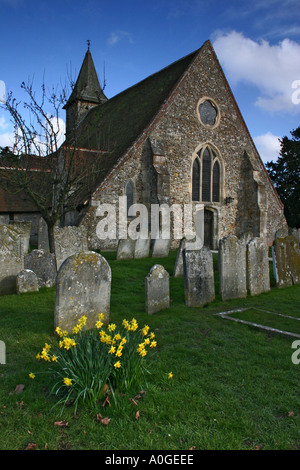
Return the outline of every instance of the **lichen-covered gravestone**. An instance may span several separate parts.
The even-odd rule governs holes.
[[[201,307],[215,299],[215,293],[214,274],[212,253],[207,247],[203,246],[200,250],[184,250],[183,253],[184,278],[185,294],[185,304],[189,307]]]
[[[98,314],[102,313],[104,316],[104,322],[109,322],[111,285],[111,270],[109,264],[102,255],[91,251],[85,251],[73,255],[66,259],[62,265],[57,275],[55,297],[55,317],[54,326],[70,332],[77,323],[80,317],[84,315],[87,317],[86,328],[88,329],[95,328],[95,324],[98,319]]]
[[[50,251],[49,247],[48,228],[47,224],[43,218],[42,217],[39,219],[38,228],[38,249],[41,249],[46,251]]]
[[[236,236],[229,236],[220,240],[219,247],[219,260],[220,291],[223,300],[238,298],[245,298],[247,295],[246,262],[246,245],[242,240],[238,240]]]
[[[170,248],[170,239],[162,239],[158,238],[160,239],[154,239],[153,243],[152,252],[152,257],[155,258],[161,258],[168,257]]]
[[[149,237],[145,239],[143,238],[138,238],[135,243],[134,252],[134,258],[137,259],[145,258],[149,257],[150,247],[150,237]]]
[[[0,225],[0,295],[3,295],[16,293],[16,277],[19,271],[20,271],[24,268],[23,241],[19,232],[11,225]]]
[[[273,259],[273,266],[274,274],[276,281],[276,285],[281,288],[282,287],[287,287],[291,286],[300,282],[300,248],[298,242],[296,238],[292,236],[288,236],[284,238],[279,238],[275,239],[272,249]]]
[[[16,284],[17,294],[20,294],[30,292],[37,292],[39,291],[38,280],[37,276],[33,271],[28,269],[23,269],[25,270],[20,271],[17,276],[16,279]]]
[[[47,251],[43,250],[36,249],[27,254],[24,259],[24,265],[25,269],[31,270],[37,275],[39,287],[50,287],[54,286],[57,272],[56,267],[55,255]]]
[[[55,253],[56,257],[57,269],[58,270],[64,261],[70,256],[79,252],[88,250],[88,244],[86,228],[83,226],[78,227],[74,226],[68,226],[63,228],[57,227],[54,228],[54,233]]]
[[[156,264],[151,269],[149,273],[145,279],[145,309],[148,314],[152,314],[158,312],[163,309],[169,308],[170,304],[169,274],[162,265]]]
[[[120,239],[118,245],[116,258],[118,259],[116,260],[123,260],[132,259],[134,258],[135,240],[134,240],[130,238],[126,239]]]
[[[30,222],[18,221],[14,221],[9,224],[20,234],[22,240],[23,246],[23,252],[24,254],[28,253],[30,244],[30,239],[32,223]]]
[[[256,295],[270,290],[270,275],[269,270],[268,247],[260,238],[253,238],[247,245],[247,285],[250,295]]]

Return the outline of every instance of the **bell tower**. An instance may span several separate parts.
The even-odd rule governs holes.
[[[107,99],[100,85],[92,57],[90,50],[90,41],[88,41],[88,49],[85,55],[78,77],[72,92],[67,102],[63,108],[66,110],[66,137],[68,138],[73,131],[91,108],[99,105],[107,101]]]

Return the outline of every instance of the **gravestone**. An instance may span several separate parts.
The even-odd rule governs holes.
[[[63,228],[59,227],[54,227],[54,236],[55,250],[57,269],[58,270],[64,261],[70,256],[77,253],[88,250],[88,245],[86,228],[83,226],[78,227],[74,226],[68,226]]]
[[[23,245],[23,241],[19,232],[14,226],[9,224],[10,225],[0,225],[0,295],[12,294],[16,293],[16,276],[24,267]]]
[[[300,250],[298,242],[296,238],[292,236],[288,236],[284,238],[279,238],[275,239],[272,249],[273,261],[273,267],[275,280],[278,287],[287,287],[291,286],[300,282]]]
[[[163,309],[169,308],[170,304],[169,273],[165,270],[163,266],[156,264],[151,269],[149,273],[145,279],[145,309],[148,314],[152,314],[158,312]]]
[[[11,224],[10,225],[14,227],[15,230],[19,233],[22,240],[23,246],[23,253],[26,254],[28,253],[30,244],[30,239],[32,223],[31,222],[13,221],[9,223]]]
[[[36,275],[38,279],[38,287],[51,287],[55,285],[56,273],[57,272],[56,267],[55,255],[47,251],[37,249],[32,251],[24,257],[24,265],[25,269],[32,270]]]
[[[219,247],[219,260],[220,292],[223,300],[238,298],[243,298],[247,296],[246,262],[246,245],[242,240],[238,240],[236,236],[229,236],[220,240]]]
[[[20,294],[30,292],[37,292],[39,291],[38,280],[37,276],[33,271],[28,269],[23,269],[25,270],[20,271],[17,276],[16,279],[16,286],[17,294]]]
[[[118,243],[117,254],[116,256],[117,260],[123,260],[134,259],[135,241],[130,238],[126,239],[120,239]]]
[[[149,257],[150,247],[150,237],[149,237],[145,239],[141,238],[138,238],[135,243],[134,252],[134,258],[137,259],[145,258]]]
[[[41,249],[45,251],[50,251],[49,246],[48,229],[47,224],[43,218],[42,217],[39,219],[38,228],[38,249]]]
[[[161,258],[168,257],[170,248],[170,239],[154,239],[153,243],[152,252],[152,258]]]
[[[270,290],[270,282],[269,263],[268,246],[259,238],[253,238],[247,245],[247,285],[250,295],[256,295]]]
[[[186,247],[186,239],[184,238],[182,239],[181,239],[177,253],[174,267],[173,274],[174,277],[181,277],[184,275],[183,258],[183,251]]]
[[[215,293],[214,274],[212,253],[207,247],[203,246],[200,250],[190,250],[184,249],[183,252],[184,279],[185,297],[185,304],[189,307],[201,307],[215,299]]]
[[[86,328],[88,329],[95,328],[95,324],[98,319],[98,314],[103,313],[105,324],[109,321],[111,286],[111,269],[105,258],[100,254],[90,251],[85,251],[73,255],[66,259],[58,272],[56,281],[55,302],[55,323],[54,328],[59,327],[64,330],[71,332],[73,328],[78,322],[79,318],[84,315],[87,317]]]

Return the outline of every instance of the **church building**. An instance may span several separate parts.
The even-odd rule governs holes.
[[[96,212],[99,204],[118,204],[119,196],[127,196],[128,205],[135,203],[144,205],[149,208],[154,204],[204,205],[204,243],[212,249],[217,249],[220,239],[229,235],[240,237],[250,232],[253,236],[261,238],[271,246],[277,229],[287,229],[281,202],[258,153],[210,41],[206,41],[201,48],[168,66],[108,100],[100,86],[90,50],[87,51],[74,88],[65,106],[66,114],[66,142],[73,140],[83,152],[102,152],[102,172],[98,183],[81,212],[72,216],[72,224],[87,226],[90,249],[116,249],[117,240],[99,240],[96,230],[99,219]],[[172,239],[172,248],[178,246],[179,240]]]

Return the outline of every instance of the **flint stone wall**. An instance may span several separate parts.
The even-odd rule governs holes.
[[[104,322],[109,322],[111,285],[111,269],[105,258],[100,254],[90,251],[85,251],[73,255],[66,259],[62,265],[57,275],[56,283],[55,302],[55,311],[54,328],[59,327],[66,331],[71,332],[73,328],[78,322],[79,318],[84,314],[87,318],[86,329],[93,329],[100,313],[104,313]]]
[[[31,292],[37,292],[39,291],[38,280],[37,276],[33,271],[28,269],[23,269],[25,270],[20,271],[17,276],[16,279],[16,286],[17,294],[19,294]]]
[[[256,295],[270,290],[270,279],[269,264],[268,247],[262,240],[258,238],[253,238],[247,245],[247,285],[250,295]]]
[[[203,246],[200,250],[190,250],[184,249],[183,252],[184,279],[185,297],[185,304],[189,307],[201,307],[215,299],[215,293],[214,274],[212,253],[207,247]]]
[[[246,262],[246,246],[244,242],[238,240],[236,236],[229,236],[220,240],[219,249],[219,260],[220,291],[223,300],[238,298],[243,298],[247,296]]]
[[[16,276],[24,267],[23,240],[18,230],[11,225],[4,225],[0,225],[0,295],[12,294],[16,293]]]
[[[145,309],[148,314],[152,314],[158,312],[163,309],[169,308],[170,304],[169,274],[162,265],[156,264],[151,269],[149,273],[145,279]]]
[[[63,228],[55,227],[54,232],[55,250],[57,269],[58,270],[64,261],[70,256],[77,253],[88,250],[87,234],[85,226],[75,227],[77,226],[68,226]]]
[[[51,287],[55,285],[56,273],[57,273],[56,266],[55,255],[47,251],[43,250],[36,249],[27,254],[24,259],[24,265],[25,269],[31,270],[37,275],[39,287]]]

